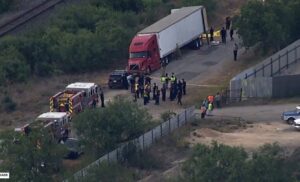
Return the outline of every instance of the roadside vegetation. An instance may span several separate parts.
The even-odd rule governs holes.
[[[243,181],[247,182],[264,181],[297,181],[299,177],[297,172],[299,166],[294,161],[292,162],[289,158],[285,156],[284,150],[276,144],[268,144],[264,145],[257,150],[250,154],[247,153],[243,147],[233,147],[213,142],[210,146],[199,144],[194,147],[192,156],[184,163],[182,169],[183,173],[178,181],[200,182],[205,181],[229,181]]]
[[[169,0],[135,0],[131,1],[125,0],[115,1],[103,0],[92,0],[91,2],[64,8],[53,20],[51,25],[44,29],[34,31],[25,35],[16,37],[10,36],[3,38],[0,44],[1,51],[0,56],[0,85],[7,85],[28,80],[31,76],[46,77],[65,73],[70,74],[104,70],[116,64],[120,64],[125,66],[125,62],[128,56],[128,47],[132,38],[137,31],[169,13],[170,9],[182,6],[195,5],[208,5],[207,12],[213,12],[216,6],[216,1],[200,0],[186,0],[177,2]],[[2,1],[6,3],[11,1]]]
[[[15,0],[0,0],[0,14],[9,10],[10,10],[10,9],[13,5]]]
[[[31,129],[31,133],[27,136],[20,132],[10,131],[5,132],[1,133],[0,158],[2,161],[0,166],[0,170],[10,172],[10,181],[52,181],[56,174],[62,170],[62,161],[63,157],[67,154],[66,148],[61,144],[57,144],[57,141],[53,139],[49,132],[42,128]]]
[[[258,44],[262,47],[263,53],[267,53],[267,51],[278,51],[292,42],[300,38],[300,11],[299,13],[300,5],[300,0],[287,0],[283,1],[279,0],[268,0],[264,1],[256,0],[251,0],[241,9],[241,13],[239,17],[237,26],[239,35],[241,36],[246,47],[251,47]]]
[[[144,109],[139,108],[137,104],[131,102],[124,99],[117,99],[113,102],[108,104],[107,108],[101,109],[95,109],[87,110],[77,116],[74,120],[74,126],[79,138],[84,144],[89,151],[93,151],[93,154],[97,157],[101,156],[106,152],[113,150],[119,143],[125,142],[140,136],[142,134],[148,129],[150,128],[152,119],[148,112]]]

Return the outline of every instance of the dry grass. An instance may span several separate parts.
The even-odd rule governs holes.
[[[0,119],[1,129],[7,129],[16,127],[24,124],[32,120],[38,115],[44,112],[49,112],[49,98],[53,95],[59,91],[63,90],[67,84],[74,82],[94,82],[106,87],[106,84],[109,71],[102,71],[104,72],[99,72],[74,75],[70,75],[54,76],[50,78],[34,78],[26,83],[17,84],[3,88],[0,94],[1,101],[5,95],[5,91],[17,104],[17,108],[15,112],[7,113],[3,111],[0,111],[1,116]]]

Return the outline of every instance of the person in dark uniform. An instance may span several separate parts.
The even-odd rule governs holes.
[[[148,98],[147,92],[146,94],[146,90],[143,95],[144,101],[144,105],[147,105],[148,101],[146,100],[148,100],[147,96]]]
[[[161,90],[157,89],[155,99],[155,104],[158,105],[159,105],[160,95],[160,91]]]
[[[234,31],[232,27],[230,30],[230,35],[231,41],[235,40],[233,38]]]
[[[179,79],[177,86],[178,91],[184,92],[183,91],[183,85],[181,81]]]
[[[158,87],[155,82],[153,85],[153,89],[152,87],[153,91],[153,99],[154,101],[157,93]]]
[[[100,97],[101,103],[101,107],[105,107],[104,102],[104,94],[102,88],[100,88]]]
[[[182,87],[183,95],[186,95],[186,82],[183,78],[182,80]]]
[[[69,97],[66,101],[64,107],[65,105],[65,112],[69,112]]]
[[[123,87],[127,90],[128,90],[129,84],[128,85],[127,75],[128,77],[127,73],[123,75],[122,78]]]
[[[165,101],[166,99],[166,87],[164,84],[163,87],[161,89],[162,97],[162,101]]]
[[[177,96],[177,104],[183,105],[182,104],[181,100],[182,98],[182,92],[180,91],[178,91]]]
[[[92,107],[95,108],[96,108],[96,104],[97,104],[95,97],[92,102]]]
[[[210,41],[214,41],[214,31],[213,27],[211,27],[210,32]]]
[[[227,35],[225,28],[223,27],[221,31],[221,33],[222,43],[226,44],[226,33]]]

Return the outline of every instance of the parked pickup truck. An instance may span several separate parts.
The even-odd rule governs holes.
[[[289,124],[294,124],[294,123],[296,119],[300,119],[300,105],[298,106],[297,106],[295,110],[291,111],[287,111],[282,113],[282,116],[281,116],[283,120],[287,122]]]

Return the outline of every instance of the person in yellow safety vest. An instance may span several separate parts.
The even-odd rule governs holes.
[[[135,85],[135,92],[136,98],[139,98],[139,84],[137,82]]]
[[[175,83],[176,81],[176,76],[175,78],[174,73],[172,73],[172,75],[170,79],[171,81],[171,83]]]
[[[163,85],[166,81],[166,78],[163,74],[161,77],[161,82]]]

